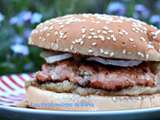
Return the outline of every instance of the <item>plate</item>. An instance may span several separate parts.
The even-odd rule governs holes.
[[[20,74],[16,75],[4,76],[0,77],[0,118],[8,119],[13,120],[62,120],[98,120],[96,119],[103,120],[136,120],[147,120],[160,119],[160,107],[156,108],[139,109],[129,110],[109,111],[56,111],[42,110],[38,110],[26,108],[15,107],[16,104],[24,100],[25,98],[24,81],[32,79],[33,75],[31,74]]]
[[[0,106],[0,116],[4,117],[5,119],[18,120],[107,120],[105,119],[110,120],[151,120],[160,119],[160,108],[144,109],[127,110],[117,111],[93,111],[95,112],[83,111],[79,112],[73,111],[57,111],[41,110],[37,110],[25,108],[20,108],[12,107]]]

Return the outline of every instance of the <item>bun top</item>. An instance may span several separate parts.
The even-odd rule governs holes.
[[[33,30],[29,39],[29,44],[37,46],[45,49],[64,52],[75,53],[83,55],[98,56],[107,58],[124,59],[140,60],[147,61],[160,61],[160,30],[153,26],[147,24],[138,20],[131,18],[116,16],[101,14],[74,14],[72,15],[68,15],[61,17],[54,18],[46,21],[40,24]]]

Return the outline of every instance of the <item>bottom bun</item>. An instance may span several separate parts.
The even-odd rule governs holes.
[[[69,93],[56,93],[51,91],[43,90],[32,86],[28,86],[30,87],[26,88],[26,98],[28,106],[34,108],[38,109],[55,110],[88,110],[92,111],[99,110],[112,110],[131,109],[151,108],[154,107],[160,107],[160,94],[147,95],[135,96],[98,96],[94,95],[86,96],[81,96],[77,94]]]

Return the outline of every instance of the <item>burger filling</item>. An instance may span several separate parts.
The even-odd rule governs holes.
[[[116,60],[108,60],[107,64],[102,64],[102,62],[98,62],[96,60],[98,59],[92,58],[91,61],[83,58],[81,58],[77,60],[75,58],[71,57],[71,55],[66,54],[63,56],[63,60],[60,60],[61,57],[58,58],[58,61],[56,56],[56,60],[48,59],[49,60],[46,64],[42,65],[42,70],[37,72],[35,75],[35,80],[30,82],[29,81],[27,86],[31,85],[38,87],[42,89],[45,89],[57,92],[63,92],[76,93],[82,95],[88,95],[92,94],[97,95],[131,95],[148,94],[155,93],[160,91],[160,83],[158,80],[159,73],[153,71],[151,67],[150,62],[139,62],[141,61],[130,62],[129,66],[124,65],[118,65],[118,62],[115,63]],[[124,62],[121,60],[119,60],[121,64]],[[107,60],[103,60],[103,58],[100,60],[103,61],[102,60],[106,62]],[[65,60],[65,55],[67,57]],[[49,61],[54,61],[53,63]]]

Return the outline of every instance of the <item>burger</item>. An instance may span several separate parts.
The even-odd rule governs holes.
[[[159,63],[160,59],[160,30],[153,26],[132,18],[102,14],[73,14],[51,19],[40,24],[33,30],[29,39],[29,44],[43,49],[40,55],[46,62],[42,65],[42,69],[35,73],[33,80],[26,82],[26,99],[28,107],[37,109],[58,110],[110,110],[133,109],[160,107],[160,67]]]

